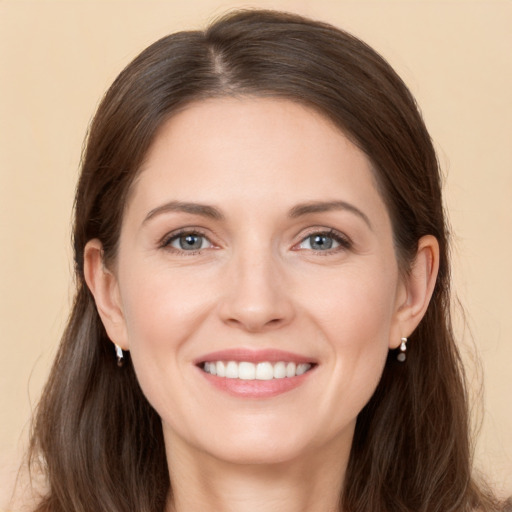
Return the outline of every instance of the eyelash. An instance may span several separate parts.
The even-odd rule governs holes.
[[[185,235],[201,237],[207,240],[213,245],[206,234],[200,230],[196,228],[183,228],[179,230],[168,234],[163,238],[159,244],[160,248],[161,248],[178,255],[190,256],[199,254],[204,249],[190,250],[191,251],[181,250],[171,246],[171,243]]]
[[[352,242],[347,236],[333,229],[325,230],[317,229],[311,231],[303,237],[299,243],[294,245],[292,249],[301,250],[299,246],[303,244],[309,239],[314,236],[325,237],[334,240],[340,246],[324,250],[302,249],[308,250],[319,255],[327,255],[350,249],[352,248]],[[198,229],[194,228],[183,228],[179,230],[168,234],[159,242],[159,247],[179,255],[190,256],[199,254],[205,249],[189,250],[181,250],[171,246],[171,243],[177,240],[184,235],[195,236],[206,239],[210,244],[214,245],[205,233]]]
[[[351,249],[353,244],[349,238],[345,235],[338,231],[334,229],[330,229],[326,230],[316,229],[317,230],[312,230],[302,238],[302,240],[297,244],[293,247],[298,247],[304,243],[312,237],[316,236],[329,238],[333,240],[339,244],[339,246],[334,248],[330,248],[325,250],[319,250],[305,249],[309,250],[316,255],[324,256]]]

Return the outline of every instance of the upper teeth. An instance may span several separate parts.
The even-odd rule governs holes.
[[[215,362],[205,362],[202,369],[207,373],[221,377],[246,380],[267,380],[298,376],[303,374],[310,369],[312,365],[308,363],[297,364],[292,362],[278,362],[274,363],[266,362],[261,362],[256,364],[249,362],[241,362],[231,361],[227,362],[221,361]]]

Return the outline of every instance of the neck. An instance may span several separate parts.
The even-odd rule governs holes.
[[[324,451],[320,449],[306,457],[301,456],[299,460],[268,464],[236,464],[216,459],[203,453],[198,457],[191,457],[189,450],[183,451],[176,446],[168,451],[168,462],[172,485],[172,492],[167,509],[170,512],[202,512],[212,510],[223,512],[302,512],[340,512],[340,500],[345,472],[348,461],[349,449]]]

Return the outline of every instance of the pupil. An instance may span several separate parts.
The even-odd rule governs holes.
[[[332,246],[332,239],[323,235],[316,235],[312,237],[311,243],[311,247],[315,249],[326,250],[330,249]]]
[[[195,235],[185,235],[187,236],[182,236],[180,239],[180,244],[183,249],[200,249],[201,247],[201,239],[199,236]]]

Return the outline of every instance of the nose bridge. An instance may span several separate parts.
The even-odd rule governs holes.
[[[272,247],[270,242],[263,243],[254,237],[242,244],[234,250],[226,277],[226,290],[221,306],[221,315],[224,321],[250,331],[264,330],[282,325],[288,322],[293,315],[292,303],[286,286],[280,259]]]

